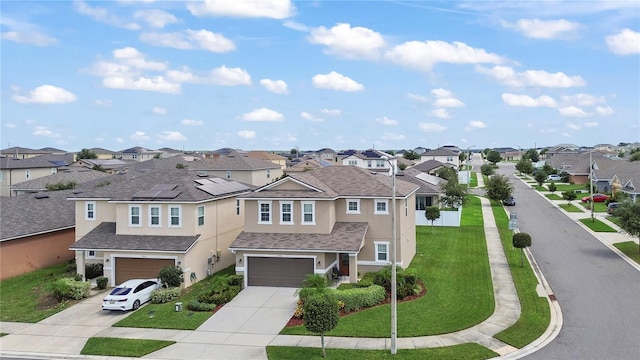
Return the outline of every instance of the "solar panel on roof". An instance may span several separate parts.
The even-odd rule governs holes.
[[[148,190],[142,190],[137,192],[131,197],[135,198],[139,198],[150,199],[154,198],[154,196],[157,192],[158,191]]]
[[[159,199],[173,199],[177,197],[181,192],[181,191],[174,190],[170,191],[163,190],[158,192],[154,196],[154,198]]]
[[[223,182],[206,184],[197,186],[197,188],[201,190],[206,192],[211,195],[216,196],[248,190],[249,188],[245,185],[238,182],[232,181],[225,181]]]
[[[175,189],[178,185],[174,184],[156,184],[149,190],[164,191],[170,191]]]

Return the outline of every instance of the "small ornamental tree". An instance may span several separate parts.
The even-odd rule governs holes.
[[[487,155],[486,159],[490,162],[495,165],[496,164],[502,160],[500,153],[494,150],[491,150]]]
[[[556,185],[552,180],[548,186],[548,190],[552,193],[553,193],[557,190],[557,186]]]
[[[168,287],[179,287],[184,280],[183,269],[179,266],[166,266],[161,269],[158,276],[162,283]]]
[[[508,199],[512,196],[513,192],[513,185],[510,181],[506,176],[502,174],[498,174],[489,179],[488,183],[485,184],[485,192],[487,197],[492,200],[497,201],[503,201]]]
[[[324,334],[337,326],[339,319],[339,306],[337,298],[333,294],[326,292],[310,295],[304,302],[304,324],[306,329],[311,332],[316,333],[321,335],[322,358],[326,356]]]
[[[575,200],[577,197],[576,193],[573,191],[567,190],[569,191],[566,191],[562,192],[562,198],[568,202],[568,204],[571,204],[571,201]]]
[[[547,178],[547,175],[544,171],[540,170],[536,172],[535,171],[534,177],[535,181],[539,184],[540,187],[544,183]]]
[[[619,219],[620,223],[620,228],[628,234],[633,237],[640,238],[640,201],[636,201],[626,200],[622,204],[615,212],[615,216]],[[640,252],[640,246],[639,248],[639,254]]]
[[[531,237],[529,234],[525,233],[515,233],[512,239],[514,249],[515,248],[520,248],[521,250],[521,267],[523,267],[523,254],[524,248],[531,246]]]
[[[89,149],[84,148],[79,152],[77,153],[76,158],[79,159],[97,159],[98,157],[96,153],[89,150]]]
[[[433,232],[433,224],[435,220],[440,218],[440,209],[436,206],[430,206],[425,208],[425,216],[427,220],[431,221],[431,225],[432,227],[431,232]]]
[[[532,161],[526,158],[522,158],[515,166],[516,169],[521,173],[527,174],[531,174],[533,171],[533,166]]]

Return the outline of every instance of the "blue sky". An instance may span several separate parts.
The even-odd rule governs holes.
[[[325,147],[336,149],[408,149],[420,146],[430,148],[452,144],[464,148],[547,146],[562,143],[585,145],[640,141],[640,1],[341,1],[233,0],[185,1],[112,1],[2,1],[1,28],[1,148],[12,146],[38,148],[50,146],[72,151],[96,146],[118,151],[134,146],[208,151],[224,147],[245,149],[314,150]]]

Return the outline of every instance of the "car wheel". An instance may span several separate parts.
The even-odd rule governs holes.
[[[135,311],[136,310],[140,307],[140,302],[139,300],[135,300],[133,304],[132,309],[133,310]]]

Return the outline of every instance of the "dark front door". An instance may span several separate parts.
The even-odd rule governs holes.
[[[340,259],[339,260],[339,269],[343,276],[348,276],[349,274],[349,255],[344,253],[340,253],[342,254],[339,254]]]

